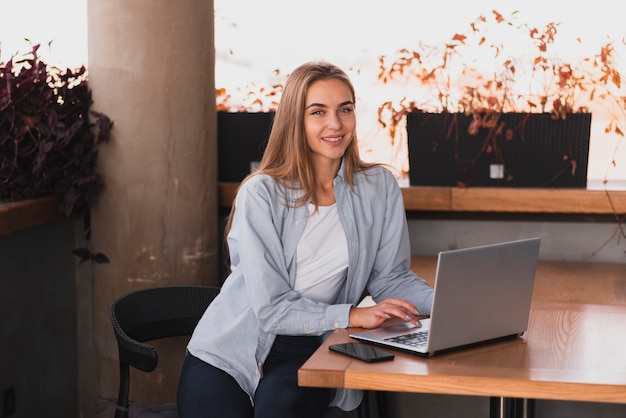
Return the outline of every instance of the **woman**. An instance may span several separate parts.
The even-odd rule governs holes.
[[[231,260],[231,271],[219,295],[209,307],[197,327],[189,343],[178,391],[178,409],[181,417],[323,417],[332,405],[347,410],[355,409],[360,401],[359,392],[299,387],[297,383],[297,370],[319,346],[329,331],[350,326],[373,328],[394,317],[417,324],[416,314],[430,314],[433,290],[410,270],[410,251],[405,212],[399,186],[390,171],[377,164],[367,164],[360,159],[356,137],[355,91],[347,75],[336,66],[323,62],[312,62],[300,66],[291,73],[286,83],[259,171],[246,178],[238,191],[227,228],[227,242]],[[366,289],[377,303],[374,307],[355,307]]]

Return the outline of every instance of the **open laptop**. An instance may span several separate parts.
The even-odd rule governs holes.
[[[411,322],[350,334],[353,339],[411,352],[420,355],[431,356],[441,352],[521,336],[527,329],[540,243],[540,238],[525,239],[456,250],[439,252],[434,289],[434,295],[431,314],[429,318],[420,321],[422,326],[416,328]]]

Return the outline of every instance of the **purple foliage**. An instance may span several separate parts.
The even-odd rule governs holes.
[[[91,110],[92,99],[85,67],[62,70],[48,65],[40,59],[37,53],[40,45],[35,45],[30,52],[20,57],[13,57],[6,63],[0,62],[0,198],[12,201],[54,194],[62,196],[62,208],[67,216],[85,216],[94,198],[103,185],[102,179],[96,170],[97,145],[109,139],[113,122],[104,114]]]

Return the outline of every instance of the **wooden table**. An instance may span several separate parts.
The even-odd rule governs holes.
[[[304,386],[441,394],[488,396],[493,400],[538,399],[626,403],[626,264],[609,264],[541,261],[538,267],[528,330],[521,338],[453,352],[429,358],[422,358],[390,349],[397,357],[391,362],[369,364],[330,352],[327,345],[350,341],[349,330],[337,330],[303,366],[299,372],[299,383]],[[413,257],[413,268],[431,283],[434,276],[435,257]],[[500,406],[500,411],[493,411],[494,405],[492,401],[492,416],[518,416],[517,406]]]

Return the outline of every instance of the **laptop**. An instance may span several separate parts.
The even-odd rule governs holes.
[[[521,336],[527,329],[540,243],[539,237],[440,252],[438,258],[431,314],[429,318],[421,320],[421,328],[409,323],[405,323],[349,334],[355,340],[402,350],[424,356],[432,356],[439,353]]]

